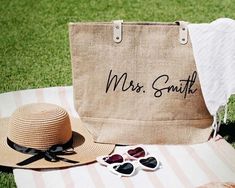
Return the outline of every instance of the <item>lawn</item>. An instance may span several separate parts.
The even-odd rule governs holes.
[[[206,1],[202,0],[174,0],[170,1],[164,0],[150,0],[146,1],[134,0],[111,0],[107,1],[103,0],[70,0],[66,1],[46,0],[37,1],[29,0],[0,0],[0,93],[17,90],[33,88],[68,85],[72,85],[68,33],[68,23],[82,21],[110,21],[116,19],[122,19],[125,21],[154,21],[171,22],[177,20],[185,20],[191,22],[209,22],[221,17],[229,17],[235,19],[235,5],[234,0],[210,0]],[[221,134],[225,136],[231,143],[234,142],[235,136],[230,134],[232,130],[234,133],[235,109],[235,99],[231,98],[229,105],[229,124],[224,126]],[[13,176],[10,169],[0,168],[0,187],[15,187]]]

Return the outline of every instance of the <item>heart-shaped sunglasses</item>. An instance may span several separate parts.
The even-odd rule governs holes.
[[[149,156],[147,152],[143,146],[133,146],[131,147],[127,147],[129,148],[123,155],[119,154],[114,154],[105,156],[101,156],[97,157],[97,160],[101,165],[108,166],[108,169],[115,174],[121,176],[132,176],[137,168],[140,167],[144,170],[148,170],[153,171],[159,168],[159,161],[153,156]],[[130,160],[136,160],[134,161],[128,161]]]
[[[140,168],[144,170],[153,171],[159,168],[160,163],[159,162],[154,156],[145,156],[147,157],[142,157],[140,158],[136,161],[125,161],[121,163],[116,163],[108,165],[107,168],[113,173],[119,176],[119,177],[124,176],[131,176],[135,173],[136,169],[140,167]]]
[[[135,160],[139,158],[147,156],[148,153],[147,152],[143,146],[134,146],[130,147],[127,148],[129,148],[123,155],[115,153],[111,155],[101,156],[100,156],[96,158],[97,162],[98,162],[102,165],[107,166],[114,163],[121,163],[127,160]]]

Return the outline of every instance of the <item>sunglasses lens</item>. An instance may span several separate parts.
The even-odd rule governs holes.
[[[130,163],[125,163],[121,165],[117,165],[112,168],[116,170],[114,171],[120,172],[118,173],[129,175],[133,172],[134,168],[134,166]]]
[[[145,166],[149,168],[153,168],[153,169],[157,166],[157,162],[156,158],[152,157],[150,157],[146,159],[141,159],[140,162],[143,166]]]
[[[131,156],[137,158],[144,157],[145,156],[145,152],[143,148],[139,147],[137,147],[137,148],[129,150],[128,151],[127,153]]]
[[[118,154],[116,154],[103,158],[104,161],[109,164],[116,163],[122,163],[124,161],[122,156]]]

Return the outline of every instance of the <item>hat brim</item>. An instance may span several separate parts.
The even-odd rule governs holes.
[[[80,162],[75,164],[61,161],[55,162],[50,162],[43,159],[36,161],[24,166],[20,166],[16,165],[18,163],[24,160],[29,158],[31,155],[18,152],[8,146],[7,141],[7,135],[9,118],[0,119],[0,165],[3,166],[22,168],[38,169],[45,168],[59,168],[75,166],[81,165],[94,162],[98,156],[103,155],[107,155],[111,153],[116,145],[108,144],[102,144],[93,142],[92,136],[89,133],[82,125],[81,119],[70,117],[71,125],[73,133],[73,143],[75,154],[62,156],[60,157]]]

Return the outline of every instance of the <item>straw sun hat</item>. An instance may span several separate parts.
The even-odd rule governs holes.
[[[35,103],[20,107],[8,118],[0,119],[0,165],[21,168],[52,168],[67,167],[89,163],[95,161],[96,157],[102,155],[106,155],[112,152],[114,145],[94,143],[91,136],[81,124],[81,121],[77,118],[70,118],[67,112],[62,108],[54,104],[40,103]]]

